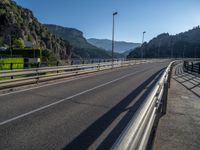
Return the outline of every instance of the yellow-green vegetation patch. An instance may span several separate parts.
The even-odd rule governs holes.
[[[1,58],[0,61],[0,70],[10,70],[11,68],[14,69],[23,69],[24,67],[24,58]]]

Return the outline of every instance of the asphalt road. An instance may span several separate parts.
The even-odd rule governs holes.
[[[168,63],[151,63],[149,64],[143,64],[130,67],[106,71],[95,74],[87,75],[86,77],[48,86],[32,89],[6,95],[0,96],[0,149],[5,150],[21,150],[25,149],[38,150],[48,150],[73,149],[77,150],[90,149],[109,149],[119,136],[153,87],[164,69]]]

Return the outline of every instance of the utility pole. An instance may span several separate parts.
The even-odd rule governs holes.
[[[173,38],[172,36],[170,44],[171,46],[171,60],[173,57],[173,50],[174,46],[173,42]]]
[[[185,58],[185,55],[186,45],[184,45],[183,54],[183,56],[181,57]]]
[[[12,53],[12,38],[11,33],[9,36],[8,34],[9,40],[9,45],[11,54],[11,58],[13,54]]]
[[[144,40],[144,36],[146,32],[145,30],[143,33],[142,39],[141,52],[141,58],[145,57],[144,56],[143,51],[142,45],[143,47]]]
[[[158,59],[160,56],[160,51],[161,43],[161,39],[159,40],[158,53]]]
[[[198,47],[196,45],[195,50],[195,60],[197,57],[196,52]]]
[[[118,13],[119,12],[114,12],[113,15],[113,22],[112,35],[112,69],[114,66],[114,39],[115,25],[115,17]]]

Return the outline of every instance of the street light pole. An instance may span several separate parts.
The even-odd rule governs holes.
[[[184,45],[183,54],[182,58],[183,56],[183,60],[185,57],[186,45]]]
[[[113,23],[112,36],[112,67],[113,69],[114,59],[114,39],[115,25],[115,17],[118,13],[119,12],[114,12],[113,15]]]
[[[158,59],[160,56],[160,51],[161,43],[161,39],[159,40],[158,53]]]
[[[12,39],[11,35],[8,35],[9,39],[9,44],[11,55],[12,58]]]
[[[142,46],[144,42],[144,36],[146,32],[146,31],[143,32],[142,41]],[[141,58],[143,58],[143,48],[141,46]]]
[[[173,57],[174,53],[173,55],[174,43],[173,42],[173,38],[172,36],[170,44],[171,46],[171,59],[173,59],[174,55]]]
[[[194,53],[195,57],[194,55],[195,59],[196,61],[197,56],[196,54],[197,48],[198,47],[195,47],[195,55]]]

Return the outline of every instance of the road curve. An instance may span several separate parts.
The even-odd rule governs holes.
[[[46,149],[50,150],[71,149],[81,150],[86,149],[109,149],[112,144],[114,143],[135,113],[158,79],[163,69],[167,66],[167,62],[163,63],[158,63],[142,64],[124,68],[116,69],[109,71],[101,72],[94,75],[83,78],[48,86],[20,92],[0,96],[0,149],[11,150],[35,149],[40,150]]]

